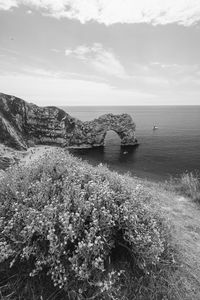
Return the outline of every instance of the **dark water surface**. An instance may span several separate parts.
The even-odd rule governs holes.
[[[118,114],[125,113],[129,113],[132,117],[136,124],[136,135],[140,145],[137,147],[128,147],[122,148],[120,145],[120,140],[115,132],[108,132],[106,139],[106,144],[104,148],[97,148],[80,150],[76,150],[75,154],[85,159],[94,165],[101,163],[105,163],[112,169],[122,172],[129,172],[133,175],[160,180],[166,179],[171,175],[176,176],[186,171],[196,171],[200,172],[200,106],[154,106],[108,107],[65,107],[64,109],[71,115],[84,121],[93,119],[103,114],[110,113]],[[152,129],[155,124],[159,128],[154,131]]]

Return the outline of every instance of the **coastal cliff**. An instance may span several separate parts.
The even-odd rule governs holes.
[[[120,136],[122,145],[136,145],[137,141],[135,137],[135,124],[132,119],[128,114],[115,115],[111,114],[104,115],[92,121],[83,122],[71,116],[61,109],[53,106],[45,107],[40,107],[36,105],[28,103],[20,98],[0,93],[0,142],[10,147],[21,150],[36,145],[55,145],[65,147],[89,147],[104,146],[104,139],[108,130],[113,130]]]

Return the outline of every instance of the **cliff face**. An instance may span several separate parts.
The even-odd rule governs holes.
[[[118,115],[108,114],[89,122],[82,122],[72,117],[63,110],[56,107],[39,107],[33,104],[28,103],[21,99],[16,97],[3,94],[0,94],[0,142],[8,146],[18,149],[26,149],[31,146],[38,144],[54,145],[66,147],[84,147],[103,146],[106,133],[109,130],[115,130],[119,135],[123,145],[133,145],[137,144],[137,140],[135,138],[135,125],[131,117],[126,114]]]

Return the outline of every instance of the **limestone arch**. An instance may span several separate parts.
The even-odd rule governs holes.
[[[98,118],[91,121],[81,122],[80,121],[79,126],[76,126],[75,130],[78,134],[75,136],[73,133],[72,138],[74,144],[83,145],[87,147],[91,147],[104,146],[104,142],[105,138],[107,132],[111,130],[117,133],[121,140],[121,146],[137,145],[137,140],[135,136],[135,124],[132,119],[130,115],[126,114],[116,115],[111,114],[107,114],[101,116]]]

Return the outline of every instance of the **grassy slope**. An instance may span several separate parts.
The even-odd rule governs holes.
[[[154,201],[149,204],[153,212],[157,212],[163,216],[167,221],[171,228],[172,234],[172,242],[178,250],[180,263],[180,267],[170,280],[172,280],[171,284],[176,291],[176,299],[192,299],[190,300],[200,299],[200,262],[199,258],[200,250],[200,208],[196,203],[191,201],[189,198],[181,196],[174,192],[167,190],[165,185],[134,178],[127,177],[127,183],[135,187],[140,183],[146,191],[153,196]],[[38,147],[32,151],[24,158],[26,163],[33,161],[38,160],[39,156],[43,154],[45,148],[47,152],[48,147]]]
[[[181,299],[200,299],[200,261],[199,257],[200,253],[200,206],[189,198],[178,194],[178,193],[168,190],[167,185],[142,180],[135,178],[134,181],[143,185],[148,192],[152,195],[155,202],[152,204],[153,208],[159,212],[167,221],[171,227],[173,242],[179,253],[180,264],[181,264],[179,272],[177,272],[174,279],[174,283],[177,287],[177,296]]]

